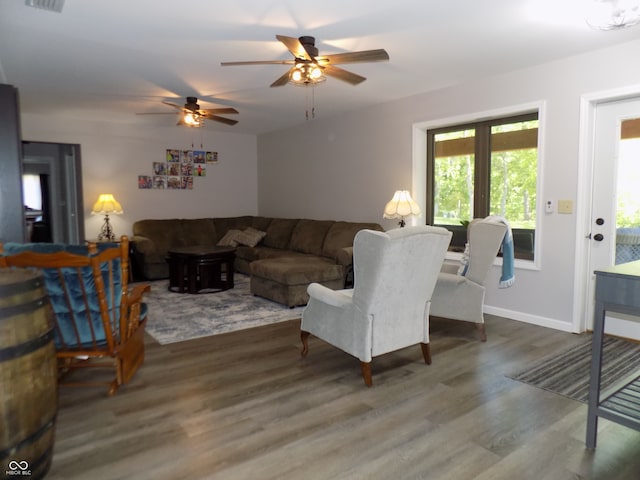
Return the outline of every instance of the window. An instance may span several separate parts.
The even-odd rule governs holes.
[[[466,224],[474,218],[480,218],[490,215],[504,216],[510,224],[514,235],[514,249],[517,258],[533,259],[535,235],[536,208],[538,112],[516,116],[427,130],[427,223],[445,227],[453,232],[452,250],[463,251],[466,240]]]

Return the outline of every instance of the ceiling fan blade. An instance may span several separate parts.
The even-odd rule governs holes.
[[[182,106],[177,105],[173,103],[165,101],[162,101],[162,103],[168,105],[181,111],[185,110],[186,109]]]
[[[269,86],[271,87],[275,87],[282,86],[286,85],[289,81],[289,79],[290,71],[287,71]]]
[[[209,116],[203,117],[209,120],[215,121],[229,125],[234,125],[239,122],[236,120],[226,118],[215,115],[211,115]]]
[[[321,65],[326,61],[333,65],[340,64],[367,62],[384,61],[389,60],[389,54],[383,49],[379,49],[375,50],[371,50],[355,52],[350,52],[327,55],[319,56],[318,60]]]
[[[311,61],[313,59],[306,50],[299,40],[299,39],[291,37],[280,35],[276,35],[276,38],[285,45],[290,52],[297,58],[302,58]]]
[[[136,115],[176,115],[176,112],[137,112]]]
[[[234,108],[230,107],[224,107],[224,108],[202,109],[198,111],[201,114],[205,116],[217,114],[236,114],[240,113]]]
[[[296,62],[293,60],[268,60],[264,61],[247,61],[225,62],[221,62],[221,66],[227,66],[248,65],[274,64],[288,64],[290,65]]]
[[[361,76],[338,67],[328,65],[323,68],[324,74],[338,79],[354,85],[361,83],[366,80],[366,77]]]

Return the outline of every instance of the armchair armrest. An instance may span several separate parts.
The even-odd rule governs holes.
[[[135,284],[128,292],[126,299],[125,313],[121,315],[120,328],[120,336],[122,340],[130,338],[141,326],[143,329],[146,322],[146,306],[142,302],[142,298],[143,294],[150,291],[150,284]]]
[[[458,263],[448,263],[444,262],[441,268],[441,273],[457,274],[460,264]]]
[[[310,299],[316,299],[319,301],[338,308],[345,308],[351,304],[352,304],[352,295],[353,291],[352,289],[342,290],[333,290],[317,283],[311,283],[307,289]]]
[[[141,302],[143,294],[150,291],[150,284],[144,283],[140,283],[142,284],[137,284],[132,286],[129,291],[128,296],[128,306],[132,305],[133,303],[137,303]]]

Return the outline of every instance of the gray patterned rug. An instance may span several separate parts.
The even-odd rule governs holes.
[[[146,330],[156,340],[163,345],[242,329],[299,318],[304,307],[291,308],[251,294],[249,290],[249,276],[236,274],[234,280],[235,288],[217,293],[192,295],[175,293],[168,291],[168,280],[151,282],[151,292],[145,295],[145,301],[148,305],[149,313]]]
[[[536,363],[524,371],[515,375],[508,375],[509,378],[586,403],[588,399],[591,353],[591,335],[586,335],[584,343],[548,357]],[[640,345],[606,335],[603,344],[603,358],[601,380],[601,390],[603,391],[616,386],[619,382],[640,369]]]

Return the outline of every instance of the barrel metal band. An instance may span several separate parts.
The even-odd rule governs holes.
[[[27,292],[35,289],[43,285],[43,280],[41,275],[38,275],[31,278],[14,283],[2,285],[0,287],[0,294],[4,296],[10,296],[18,294]]]
[[[40,336],[19,344],[0,349],[0,363],[9,360],[28,354],[39,349],[52,341],[54,334],[53,328],[50,329]]]
[[[23,448],[27,446],[32,444],[38,440],[46,433],[51,429],[54,428],[57,414],[56,412],[52,417],[38,429],[33,432],[32,434],[15,444],[9,448],[0,451],[0,461],[10,457]]]
[[[46,294],[42,296],[31,301],[19,304],[6,307],[0,308],[0,322],[1,322],[17,315],[25,314],[30,313],[40,308],[47,303],[47,296]]]

